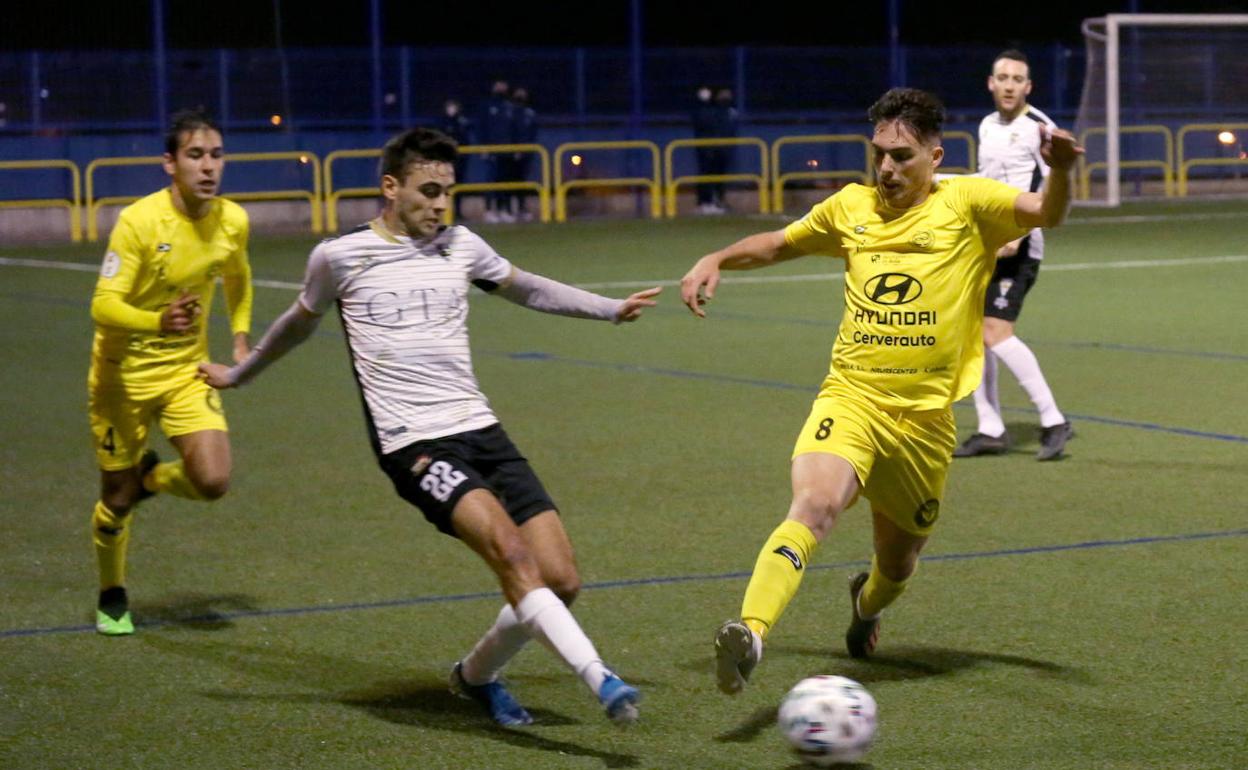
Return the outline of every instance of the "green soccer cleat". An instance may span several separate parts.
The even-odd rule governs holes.
[[[109,636],[117,636],[133,634],[135,630],[128,607],[128,600],[125,588],[121,587],[113,587],[101,591],[97,608],[96,619],[96,629],[98,633]]]
[[[117,636],[134,634],[135,629],[129,611],[124,612],[120,617],[116,618],[111,617],[102,610],[97,610],[96,617],[96,629],[98,633],[109,636]]]

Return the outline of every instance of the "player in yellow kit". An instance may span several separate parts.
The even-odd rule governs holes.
[[[135,504],[159,491],[197,500],[216,500],[228,489],[232,463],[226,423],[219,394],[197,378],[197,364],[208,359],[207,322],[217,276],[222,278],[232,331],[235,361],[241,360],[250,352],[249,337],[252,291],[247,251],[249,221],[243,208],[218,196],[224,162],[222,133],[203,112],[187,111],[173,115],[163,158],[171,184],[123,209],[112,232],[90,308],[96,326],[89,377],[89,415],[101,476],[101,495],[92,515],[92,530],[99,571],[100,592],[96,616],[98,632],[112,636],[134,633],[125,586],[126,557]],[[181,456],[177,462],[161,462],[147,446],[148,427],[155,420]]]
[[[983,366],[982,325],[983,299],[999,247],[1037,227],[1053,227],[1063,220],[1069,201],[1069,171],[1081,150],[1068,132],[1047,130],[1042,151],[1053,170],[1041,192],[1022,192],[996,180],[962,177],[935,182],[934,175],[944,154],[940,141],[945,109],[934,95],[914,89],[891,89],[870,110],[876,186],[850,184],[784,229],[753,235],[701,258],[682,280],[682,299],[699,318],[719,282],[721,270],[758,268],[817,252],[846,260],[845,307],[828,374],[796,441],[791,468],[793,499],[786,518],[763,545],[743,601],[740,620],[723,624],[715,636],[719,689],[732,694],[740,691],[762,655],[764,639],[794,595],[815,548],[860,495],[871,502],[874,554],[870,571],[851,577],[851,622],[845,638],[851,657],[868,657],[875,648],[881,611],[902,593],[936,521],[956,436],[951,404],[976,388]]]

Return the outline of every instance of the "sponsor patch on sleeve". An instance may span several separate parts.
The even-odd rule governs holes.
[[[100,274],[103,278],[107,278],[111,279],[117,275],[121,267],[121,258],[115,251],[110,251],[105,254],[101,268]]]

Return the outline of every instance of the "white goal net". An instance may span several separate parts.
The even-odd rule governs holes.
[[[1248,14],[1113,14],[1083,22],[1087,54],[1084,86],[1075,128],[1088,151],[1078,170],[1076,198],[1090,204],[1116,206],[1128,199],[1248,194]]]

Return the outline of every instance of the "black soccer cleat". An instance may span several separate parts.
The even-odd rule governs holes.
[[[869,577],[869,573],[864,571],[853,576],[850,580],[849,587],[852,613],[851,622],[846,633],[846,644],[849,655],[853,658],[860,659],[869,658],[874,651],[878,641],[880,622],[879,617],[864,619],[860,617],[858,607],[858,597]]]
[[[1068,440],[1074,437],[1074,433],[1071,423],[1068,421],[1058,425],[1041,428],[1040,435],[1040,448],[1035,456],[1038,461],[1047,461],[1060,459],[1063,455],[1065,446]]]
[[[1003,433],[999,438],[976,432],[953,451],[953,457],[971,457],[983,455],[999,455],[1004,454],[1009,450],[1010,444],[1008,433]]]

